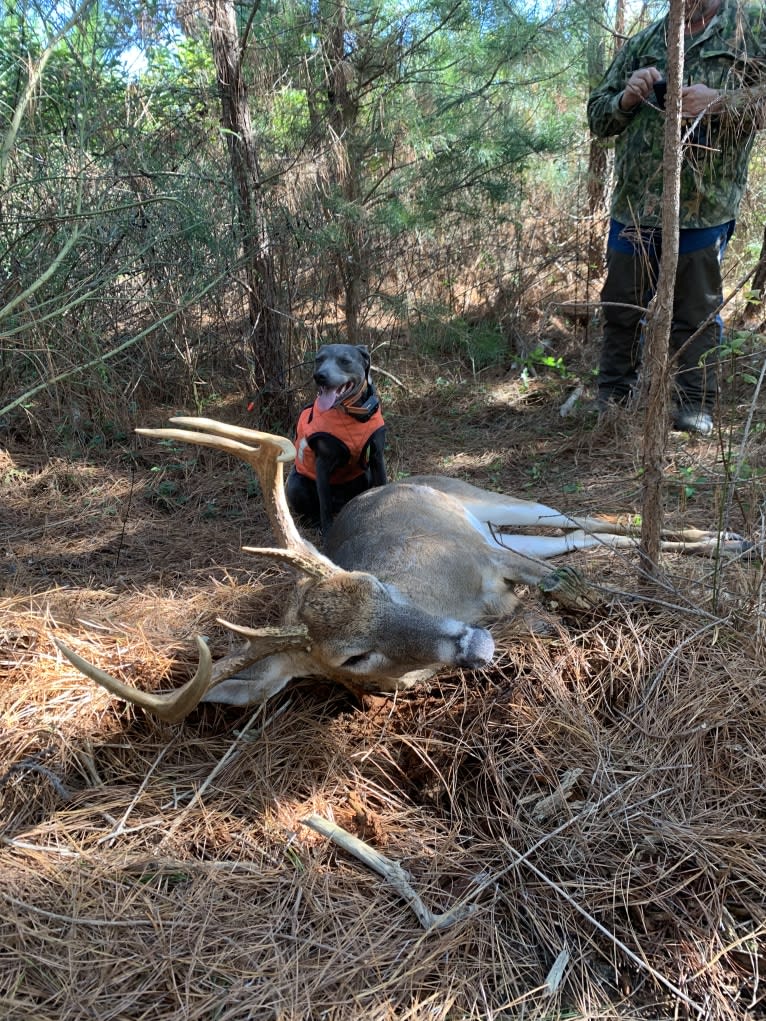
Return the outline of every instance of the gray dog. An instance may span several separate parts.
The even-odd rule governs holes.
[[[335,515],[352,498],[372,487],[384,485],[387,480],[384,459],[385,424],[380,409],[380,402],[370,378],[370,353],[365,345],[327,344],[320,348],[315,357],[313,377],[317,387],[317,398],[300,413],[296,429],[296,462],[287,479],[286,496],[292,510],[326,533]]]

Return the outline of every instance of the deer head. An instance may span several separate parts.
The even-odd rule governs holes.
[[[198,638],[199,666],[193,678],[177,690],[167,694],[145,693],[100,670],[56,639],[56,646],[78,670],[115,695],[172,722],[184,718],[201,700],[243,705],[270,697],[295,676],[319,676],[368,691],[390,691],[409,686],[442,666],[480,667],[491,661],[495,643],[487,630],[425,610],[403,595],[397,586],[365,571],[348,570],[337,566],[300,535],[290,514],[284,492],[283,465],[295,457],[294,447],[287,439],[202,418],[177,417],[170,420],[180,428],[136,430],[142,435],[185,442],[225,452],[249,464],[258,476],[271,527],[278,545],[273,548],[245,548],[245,552],[278,560],[300,573],[281,627],[252,629],[220,621],[246,640],[242,650],[213,664],[206,643]]]

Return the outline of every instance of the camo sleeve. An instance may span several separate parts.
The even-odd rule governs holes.
[[[599,86],[591,93],[587,106],[587,114],[590,130],[595,136],[603,138],[619,134],[633,121],[640,109],[640,105],[627,112],[619,109],[619,99],[632,72],[638,68],[636,46],[629,40],[617,55]]]
[[[719,15],[711,25],[687,50],[684,62],[684,79],[687,84],[701,82],[721,91],[721,102],[715,113],[729,114],[729,119],[749,122],[759,130],[766,125],[766,5],[745,0],[724,0]],[[630,38],[617,55],[602,81],[591,93],[587,109],[589,127],[598,138],[619,135],[641,115],[641,104],[627,113],[618,108],[619,97],[630,75],[639,68],[655,66],[664,74],[667,66],[667,50],[664,33],[667,22],[666,17]]]

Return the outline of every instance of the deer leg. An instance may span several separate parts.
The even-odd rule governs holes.
[[[603,593],[595,586],[589,583],[576,568],[565,566],[554,568],[543,559],[528,554],[518,549],[503,548],[494,543],[496,549],[505,551],[506,561],[504,566],[499,565],[508,584],[521,583],[535,587],[558,604],[574,610],[587,610],[604,603]]]
[[[588,583],[578,571],[570,567],[563,566],[550,573],[540,580],[537,586],[541,593],[552,603],[574,610],[590,610],[604,603],[604,593],[594,586]]]
[[[538,527],[569,529],[581,529],[585,531],[605,533],[626,532],[630,529],[629,525],[612,522],[596,517],[572,517],[543,504],[506,497],[499,500],[460,499],[473,524],[484,534],[488,525],[495,528]]]
[[[712,556],[718,556],[736,558],[742,558],[746,560],[758,558],[758,550],[756,544],[745,539],[733,533],[724,532],[718,533],[698,533],[705,537],[692,540],[677,539],[669,540],[662,539],[660,548],[662,552],[676,551],[686,554],[706,554]],[[683,535],[683,533],[675,533],[675,535]]]
[[[594,517],[570,517],[544,505],[525,501],[504,504],[466,501],[464,506],[468,520],[490,545],[497,544],[526,556],[547,559],[577,550],[585,550],[603,546],[615,549],[635,549],[640,543],[640,519],[636,518],[631,522],[610,521]],[[735,533],[710,531],[689,528],[663,530],[662,552],[704,553],[721,556],[752,556],[755,546]],[[565,530],[562,535],[516,535],[498,530],[512,527],[545,527]]]
[[[294,656],[278,652],[244,668],[238,673],[223,680],[210,688],[202,698],[200,702],[243,706],[264,702],[283,689],[296,673]]]
[[[558,536],[516,535],[505,533],[492,535],[494,542],[521,555],[544,560],[570,552],[601,547],[612,549],[637,549],[640,544],[638,535],[614,533],[590,532],[579,529]],[[675,533],[676,538],[661,540],[661,552],[678,552],[686,554],[705,554],[721,556],[750,556],[755,548],[753,544],[731,533],[707,533],[692,529]]]
[[[495,533],[493,538],[496,543],[523,556],[546,560],[560,555],[578,550],[585,550],[598,547],[623,548],[635,548],[639,541],[633,537],[608,533],[592,533],[579,529],[555,536],[545,535],[518,535],[507,533]]]

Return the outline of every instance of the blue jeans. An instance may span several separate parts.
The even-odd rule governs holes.
[[[675,282],[673,314],[670,341],[670,356],[676,356],[675,399],[678,407],[709,411],[713,409],[717,394],[716,350],[721,343],[723,324],[716,312],[722,301],[721,261],[736,224],[732,221],[719,226],[702,229],[682,229],[679,234],[679,256]],[[598,381],[599,399],[625,403],[636,385],[640,363],[645,310],[655,291],[662,248],[661,230],[628,228],[612,219],[607,250],[607,275],[602,291],[604,326]],[[692,342],[688,340],[711,315],[711,321]]]

